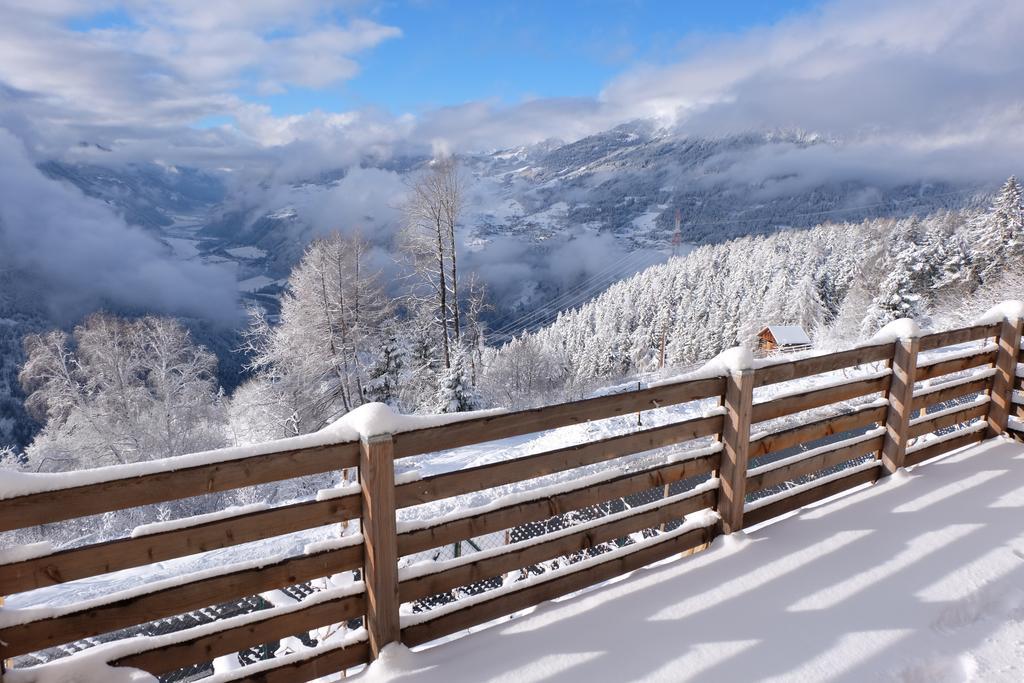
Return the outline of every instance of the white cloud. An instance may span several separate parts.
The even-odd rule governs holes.
[[[1017,28],[1024,23],[1024,3],[1014,0],[837,0],[808,13],[769,26],[711,40],[675,64],[638,66],[613,79],[597,97],[535,99],[513,105],[477,101],[436,109],[399,122],[375,117],[376,128],[394,127],[394,136],[369,135],[373,145],[408,143],[423,149],[482,150],[526,144],[552,137],[573,140],[635,118],[655,118],[688,134],[712,136],[751,130],[794,129],[821,133],[844,143],[828,151],[793,149],[775,159],[760,159],[757,167],[766,173],[801,171],[801,164],[837,177],[855,177],[860,172],[899,182],[922,176],[948,180],[989,179],[1011,172],[1024,151],[1024,94],[1017,85],[1024,80],[1024,45]],[[323,136],[322,115],[314,113],[307,122],[288,120],[291,141],[302,140],[303,131]],[[367,119],[350,119],[334,129],[336,135],[359,140],[351,134]]]
[[[359,73],[355,55],[400,35],[399,29],[360,18],[341,19],[336,4],[310,0],[254,0],[243,5],[195,0],[136,1],[90,5],[73,2],[0,0],[0,83],[19,94],[3,100],[1,114],[33,119],[42,139],[60,138],[62,129],[103,137],[105,142],[184,135],[183,128],[209,116],[232,114],[247,106],[239,94],[245,91],[278,91],[293,86],[313,88],[331,87]],[[67,21],[116,7],[131,20],[112,27],[80,31],[69,29]]]
[[[72,319],[99,306],[114,306],[181,314],[206,316],[214,320],[231,321],[238,315],[234,278],[228,271],[194,262],[172,259],[168,249],[147,233],[129,226],[102,202],[90,199],[74,188],[44,177],[28,158],[20,142],[0,128],[0,269],[18,274],[18,285],[31,291],[34,300],[49,307],[49,312],[57,318]]]
[[[1016,0],[839,0],[773,25],[705,40],[676,64],[637,66],[616,77],[596,97],[538,98],[512,105],[476,100],[399,117],[371,109],[275,116],[266,107],[241,100],[240,89],[275,93],[290,86],[318,88],[341,82],[358,72],[358,55],[400,35],[400,30],[359,17],[340,19],[337,2],[253,0],[240,12],[237,5],[199,0],[130,1],[120,5],[134,21],[128,27],[80,33],[65,28],[62,21],[85,11],[74,0],[0,0],[0,89],[6,83],[10,97],[0,96],[0,123],[51,155],[86,138],[116,147],[118,156],[253,169],[294,177],[400,151],[479,150],[528,144],[552,137],[572,140],[635,118],[653,117],[696,135],[714,135],[754,129],[797,128],[843,139],[832,169],[849,173],[874,167],[905,178],[921,171],[958,177],[971,173],[998,174],[1024,151],[1024,97],[1017,86],[1024,78],[1024,46],[1017,29],[1024,21],[1024,4]],[[809,164],[820,169],[829,155],[795,150],[774,160],[761,160],[761,167]],[[215,114],[232,117],[233,125],[199,132],[186,125]],[[369,10],[353,4],[347,13]]]

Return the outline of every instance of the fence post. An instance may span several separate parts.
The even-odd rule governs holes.
[[[1006,433],[1009,416],[1013,409],[1012,403],[1013,387],[1015,381],[1018,356],[1024,321],[1018,318],[1003,319],[998,338],[998,348],[995,366],[996,370],[990,392],[990,402],[987,420],[986,439]]]
[[[742,529],[747,475],[754,376],[754,369],[731,371],[727,376],[724,403],[726,412],[722,434],[723,447],[719,475],[720,479],[717,508],[721,518],[722,533],[729,534]]]
[[[885,433],[881,456],[884,470],[886,475],[892,474],[904,465],[909,438],[909,430],[913,401],[913,394],[920,341],[917,337],[896,340],[894,347],[891,379],[888,395],[888,407],[885,425]]]
[[[359,473],[361,487],[362,515],[361,529],[363,536],[364,557],[363,576],[366,593],[366,622],[372,659],[376,659],[384,645],[400,640],[397,537],[395,506],[394,449],[391,434],[365,438],[361,441]]]

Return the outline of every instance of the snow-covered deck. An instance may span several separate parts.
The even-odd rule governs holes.
[[[592,590],[556,601],[466,636],[416,653],[394,646],[358,680],[411,683],[556,680],[573,682],[714,680],[725,681],[781,680],[1024,681],[1024,446],[1000,439],[961,451],[746,533],[717,539],[710,550],[687,559],[667,561]]]

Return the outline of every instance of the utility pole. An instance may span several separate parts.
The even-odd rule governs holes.
[[[666,347],[668,326],[668,315],[666,315],[661,326],[660,334],[659,355],[659,361],[658,365],[659,369],[663,369],[665,365]],[[672,243],[672,254],[673,258],[677,256],[679,247],[681,243],[681,211],[677,208],[675,212],[675,228]],[[662,306],[669,306],[668,302],[663,301]]]
[[[675,212],[675,228],[672,243],[672,256],[675,257],[678,255],[678,250],[681,243],[681,214],[680,209],[677,208]]]

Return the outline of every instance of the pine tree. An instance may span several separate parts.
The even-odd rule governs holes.
[[[364,386],[364,394],[365,400],[386,403],[393,406],[397,406],[399,399],[400,376],[404,366],[402,355],[396,335],[392,333],[386,335],[381,342],[376,361],[367,372],[368,378]]]
[[[479,407],[479,398],[469,379],[466,354],[463,349],[456,347],[451,356],[450,366],[441,371],[433,407],[433,412],[444,413],[454,413],[474,410]]]
[[[972,260],[980,284],[997,280],[1024,252],[1024,218],[1021,205],[1022,197],[1022,190],[1016,178],[1011,176],[1003,185],[988,212],[977,217],[969,226],[973,245]]]
[[[807,272],[798,282],[790,298],[790,304],[787,308],[787,322],[791,322],[801,327],[809,333],[816,329],[824,322],[827,312],[820,298],[818,285],[813,275]]]

